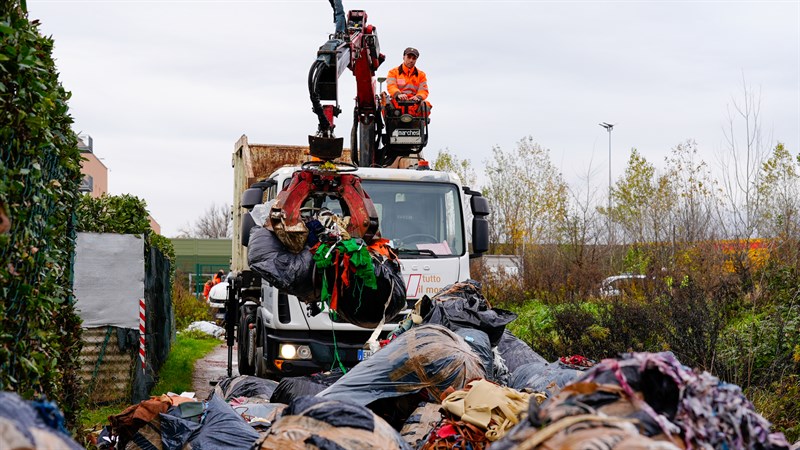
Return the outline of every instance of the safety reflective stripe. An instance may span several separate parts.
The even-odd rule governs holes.
[[[396,78],[394,77],[387,77],[386,81],[388,82],[386,83],[396,83]]]
[[[422,89],[423,89],[427,90],[428,86],[427,87],[427,82],[422,82],[424,83],[421,83],[419,88]]]
[[[416,85],[412,84],[406,84],[401,87],[404,89],[412,89],[416,91],[420,88]]]

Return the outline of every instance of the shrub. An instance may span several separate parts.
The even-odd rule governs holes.
[[[172,296],[176,326],[177,330],[183,330],[194,321],[209,321],[213,319],[207,304],[197,298],[189,292],[186,283],[182,282],[186,277],[184,273],[178,273],[176,278],[177,282],[173,283]]]

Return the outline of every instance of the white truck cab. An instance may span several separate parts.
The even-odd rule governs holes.
[[[462,187],[456,175],[439,171],[379,168],[359,168],[354,173],[360,177],[363,188],[372,200],[378,215],[380,236],[388,240],[397,253],[406,287],[407,307],[412,307],[416,301],[425,295],[432,296],[447,285],[470,278],[469,259],[488,250],[488,202],[478,193]],[[251,272],[240,277],[235,291],[239,291],[239,373],[265,377],[271,375],[301,375],[329,369],[340,362],[350,368],[371,354],[363,348],[373,331],[347,323],[334,321],[322,304],[322,312],[317,314],[306,304],[274,287]],[[298,167],[283,167],[272,173],[267,180],[257,183],[263,192],[262,202],[269,202],[288,184]],[[250,229],[255,223],[247,212],[242,219],[241,242],[246,244]],[[382,336],[394,329],[407,310],[383,325]],[[467,240],[467,217],[470,211],[473,217],[471,225],[472,243]],[[335,212],[340,212],[337,200],[329,200],[325,206]],[[252,211],[255,205],[247,201],[248,195],[242,195],[242,206]],[[383,301],[378,299],[362,299],[366,301]]]

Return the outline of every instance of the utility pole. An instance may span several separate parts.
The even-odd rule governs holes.
[[[601,122],[599,125],[607,130],[609,138],[609,156],[608,185],[608,204],[607,215],[608,239],[609,248],[610,254],[614,254],[611,250],[612,238],[612,231],[610,215],[611,211],[611,188],[612,184],[611,163],[612,152],[611,139],[611,133],[614,127],[614,124],[610,124],[606,122]]]

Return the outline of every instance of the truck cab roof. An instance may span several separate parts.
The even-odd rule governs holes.
[[[350,172],[366,180],[387,180],[441,183],[452,183],[460,186],[461,182],[457,175],[447,172],[428,170],[398,169],[388,168],[358,168],[355,172]],[[285,166],[274,171],[269,178],[289,178],[296,171],[300,170],[300,166]]]

